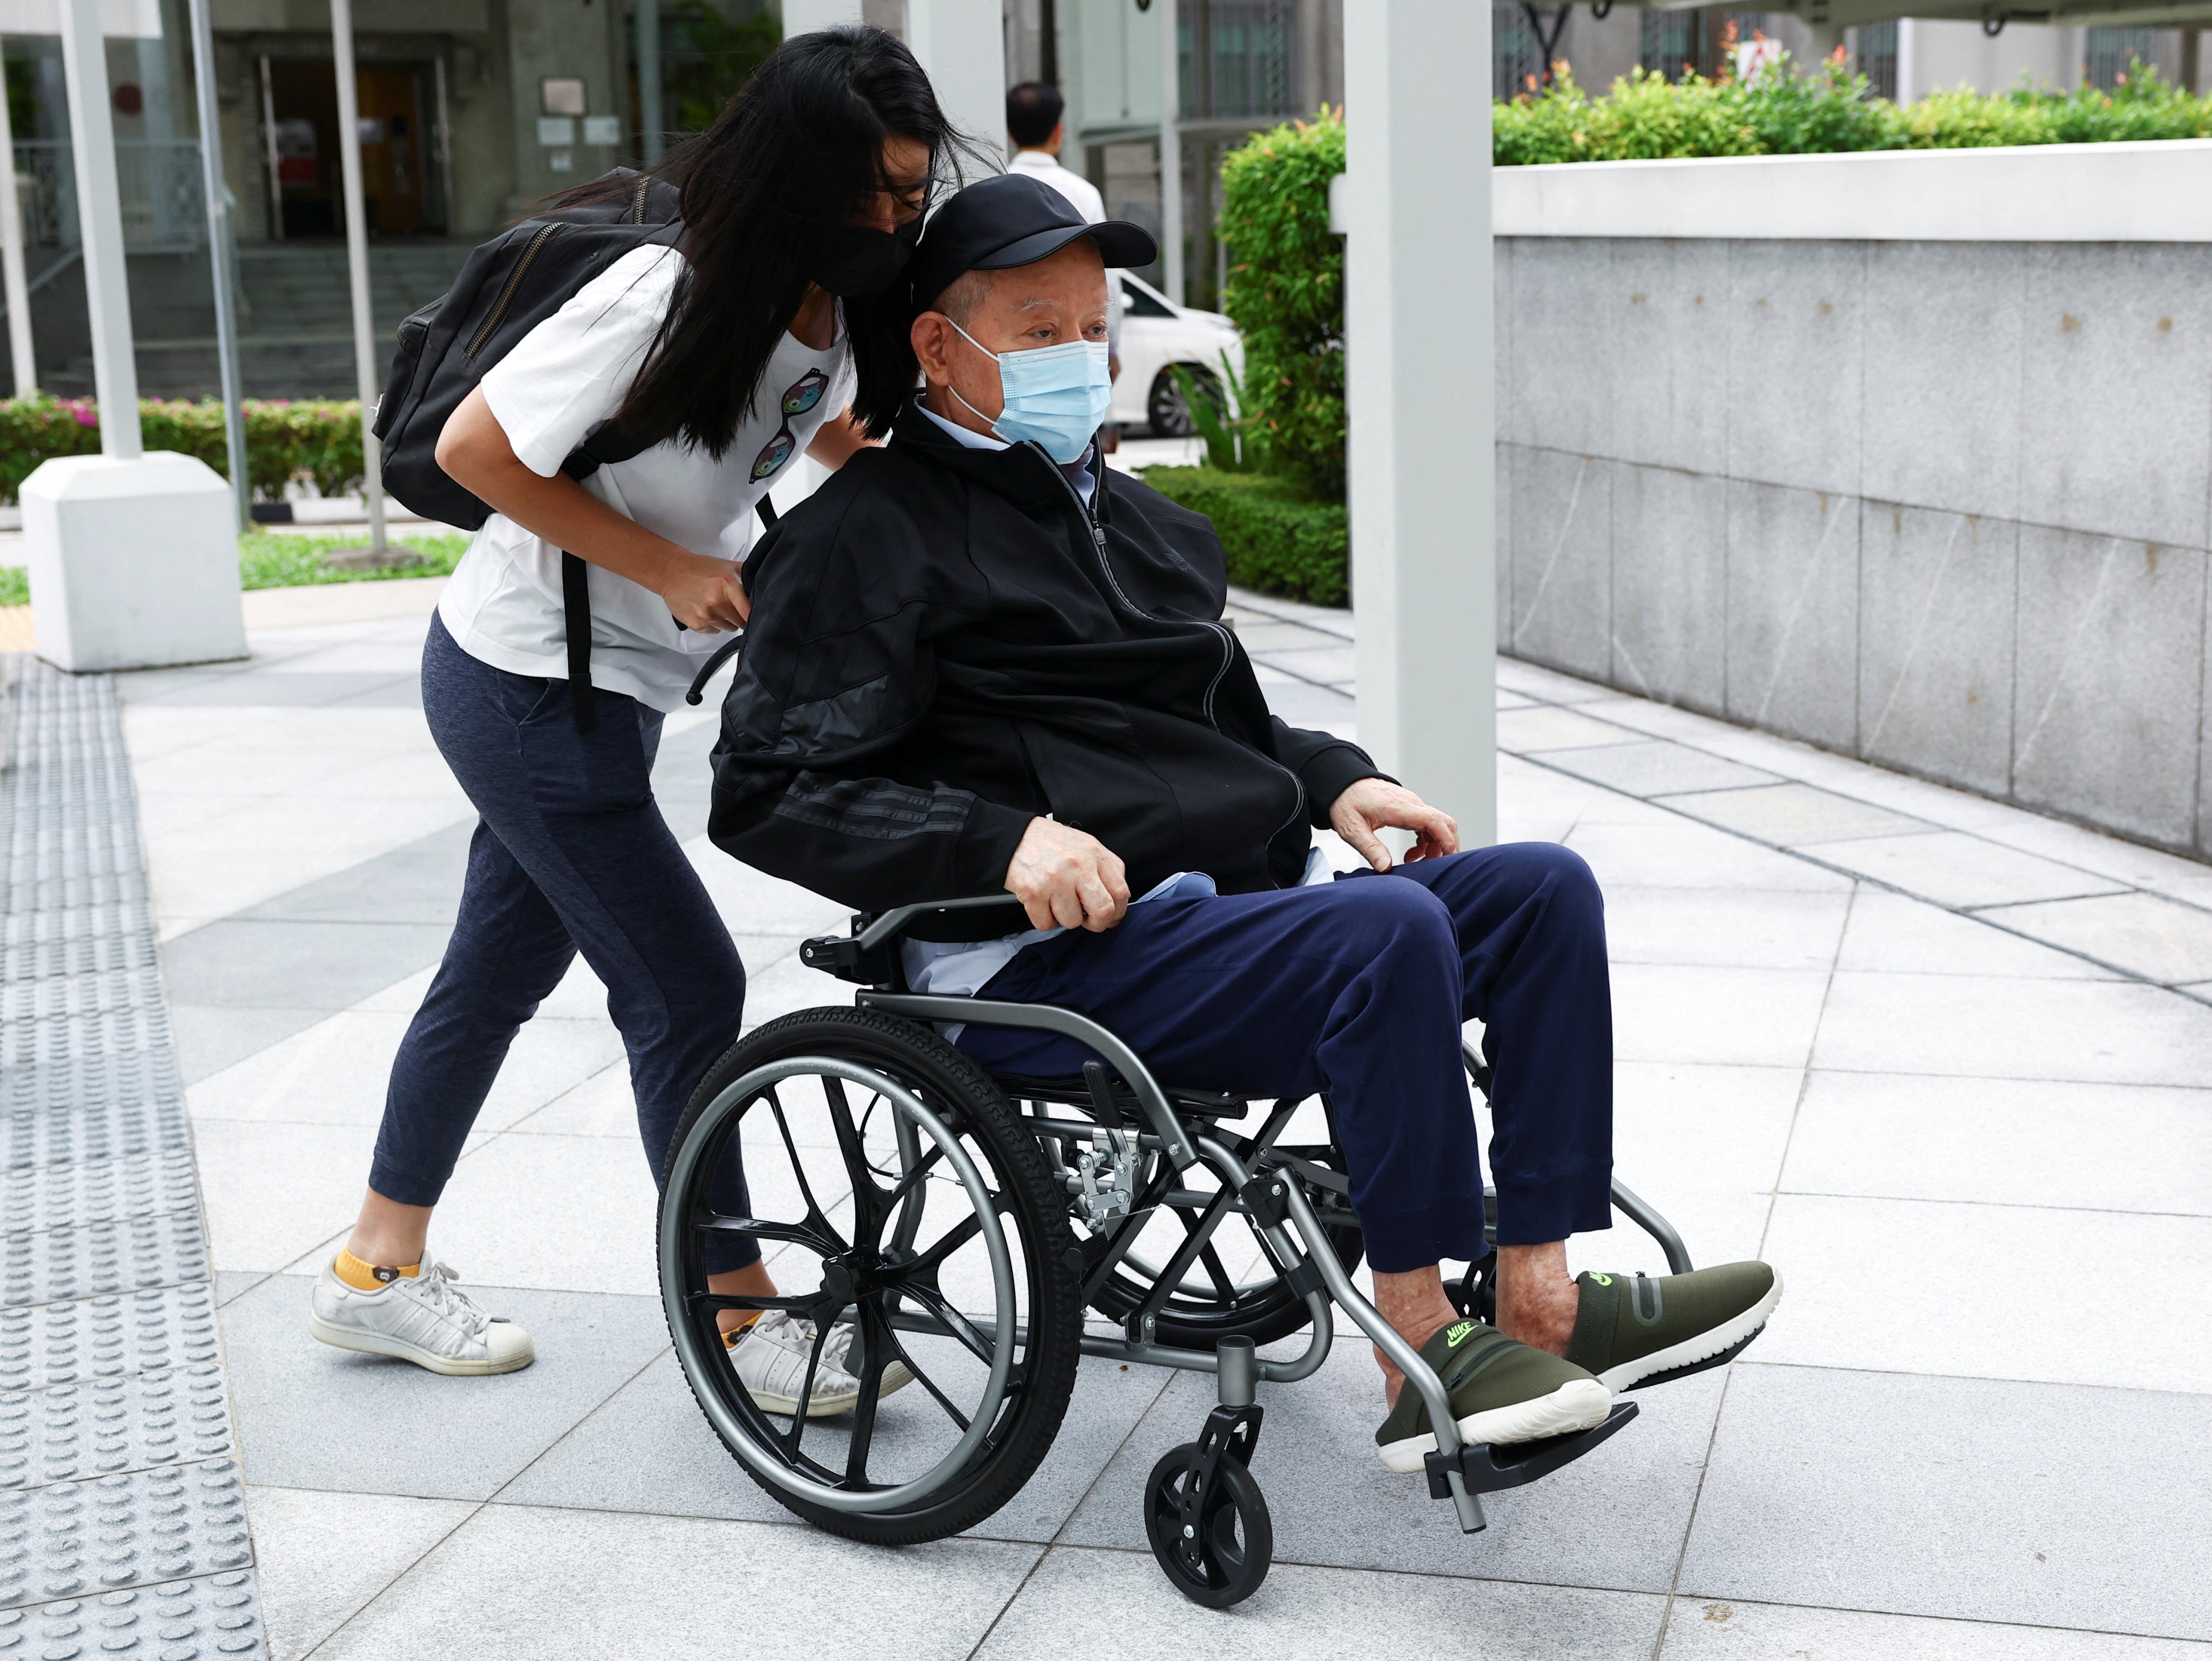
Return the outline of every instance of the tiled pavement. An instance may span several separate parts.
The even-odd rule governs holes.
[[[1260,1597],[1228,1615],[1184,1605],[1142,1553],[1133,1494],[1153,1458],[1198,1427],[1203,1383],[1087,1361],[1066,1431],[1027,1493],[970,1536],[895,1554],[856,1548],[787,1522],[718,1450],[681,1385],[652,1294],[650,1183],[635,1143],[618,1045],[580,971],[525,1031],[441,1212],[434,1247],[538,1334],[540,1363],[503,1380],[447,1380],[314,1346],[302,1330],[307,1277],[356,1202],[391,1054],[450,923],[469,815],[426,739],[412,685],[421,618],[325,619],[258,634],[249,664],[119,680],[203,1188],[270,1644],[278,1656],[1118,1655],[1844,1656],[2178,1658],[2212,1637],[2212,870],[1510,662],[1500,666],[1502,835],[1565,840],[1589,857],[1607,888],[1616,983],[1622,1174],[1672,1215],[1702,1261],[1764,1252],[1790,1288],[1773,1329],[1734,1368],[1640,1396],[1644,1416],[1597,1457],[1490,1505],[1491,1529],[1469,1539],[1367,1451],[1379,1393],[1361,1347],[1346,1343],[1309,1385],[1273,1390],[1257,1468],[1276,1518],[1279,1565]],[[672,720],[656,783],[753,971],[748,1020],[847,995],[791,956],[840,909],[741,869],[704,843],[706,720]],[[1350,723],[1348,618],[1240,599],[1237,621],[1284,715],[1305,725]],[[1640,1238],[1621,1231],[1576,1243],[1583,1263],[1657,1268]]]
[[[91,1649],[119,1658],[265,1657],[233,1419],[219,1354],[216,1301],[175,1056],[166,1019],[118,707],[109,680],[65,677],[24,654],[0,654],[0,1165],[5,1265],[0,1275],[0,1656],[72,1657]]]

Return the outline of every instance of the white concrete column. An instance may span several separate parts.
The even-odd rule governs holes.
[[[1921,69],[1917,21],[1911,18],[1900,18],[1896,21],[1895,72],[1895,103],[1901,106],[1916,100],[1922,89],[1919,82]]]
[[[1085,119],[1084,100],[1085,85],[1080,0],[1062,0],[1054,9],[1057,33],[1056,55],[1060,88],[1064,98],[1063,140],[1058,158],[1063,167],[1087,177],[1085,149],[1081,135]]]
[[[14,136],[6,98],[0,94],[0,160],[4,160],[4,167],[0,167],[0,285],[4,287],[15,395],[21,399],[36,392],[36,374],[18,190],[13,155]]]
[[[243,427],[236,313],[236,250],[230,198],[222,173],[221,131],[209,0],[188,0],[206,228],[209,237],[220,382],[224,406],[227,454],[238,523],[242,530],[251,527],[251,480]]]
[[[103,454],[112,459],[133,459],[143,453],[142,435],[106,54],[97,0],[62,0],[62,35],[78,213]]]
[[[229,488],[205,463],[175,453],[143,452],[108,84],[98,0],[61,0],[61,25],[103,453],[49,459],[25,479],[21,493],[37,648],[40,656],[70,672],[140,668],[240,657],[245,654],[237,537]]]
[[[331,0],[352,320],[364,457],[363,491],[370,527],[372,556],[381,555],[386,546],[385,502],[380,481],[380,445],[370,428],[380,391],[375,350],[364,186],[359,131],[357,75],[354,52],[350,0]]]
[[[1347,327],[1350,487],[1359,740],[1383,767],[1458,818],[1463,846],[1480,846],[1496,838],[1493,378],[1489,100],[1467,98],[1466,87],[1488,83],[1491,9],[1458,0],[1346,0],[1346,99],[1348,113]]]
[[[640,90],[639,109],[641,158],[647,169],[658,165],[663,157],[665,130],[661,66],[659,0],[638,0],[635,13],[636,35],[635,68]]]
[[[1154,0],[1154,9],[1160,13],[1160,43],[1161,112],[1158,140],[1160,186],[1162,196],[1162,289],[1170,300],[1181,305],[1185,300],[1184,208],[1180,121],[1180,36],[1177,0]],[[1487,105],[1483,118],[1487,125]]]
[[[1006,155],[1005,100],[1009,82],[1006,66],[1004,20],[1000,0],[908,0],[905,40],[931,81],[939,105],[954,125],[1002,161]]]

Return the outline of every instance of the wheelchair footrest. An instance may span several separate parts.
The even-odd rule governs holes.
[[[1547,1475],[1588,1453],[1620,1430],[1638,1411],[1636,1402],[1616,1401],[1605,1420],[1586,1430],[1528,1442],[1503,1445],[1470,1445],[1461,1447],[1456,1459],[1468,1491],[1479,1494],[1521,1486]],[[1443,1500],[1450,1497],[1447,1476],[1454,1461],[1440,1452],[1431,1451],[1425,1459],[1431,1497]]]

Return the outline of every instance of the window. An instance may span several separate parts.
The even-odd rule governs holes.
[[[1124,316],[1150,318],[1172,318],[1175,314],[1166,304],[1137,283],[1125,279],[1121,285],[1126,301]]]
[[[1509,100],[1529,92],[1531,80],[1540,85],[1547,68],[1542,59],[1541,46],[1529,23],[1527,9],[1516,0],[1492,0],[1492,94],[1495,98]]]
[[[1862,25],[1856,29],[1856,69],[1869,82],[1869,96],[1893,100],[1898,96],[1898,24],[1893,21]]]
[[[1186,0],[1179,8],[1182,113],[1185,119],[1270,119],[1291,116],[1295,84],[1292,54],[1297,0]]]
[[[2139,60],[2170,83],[2179,81],[2179,31],[2093,27],[2086,31],[2083,82],[2101,89],[2111,90],[2130,73],[2130,64]]]

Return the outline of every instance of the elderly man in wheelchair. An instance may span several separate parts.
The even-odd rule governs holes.
[[[1568,1271],[1565,1241],[1626,1208],[1688,1268],[1670,1228],[1611,1179],[1611,1014],[1601,898],[1580,857],[1553,843],[1460,849],[1455,824],[1345,740],[1274,719],[1224,609],[1224,555],[1207,520],[1101,465],[1090,438],[1103,411],[1107,267],[1149,262],[1152,238],[1129,224],[1089,225],[1048,188],[1017,174],[970,186],[933,218],[914,263],[912,339],[927,384],[885,448],[861,453],[769,538],[746,570],[755,610],[716,747],[712,838],[734,857],[855,907],[854,934],[807,943],[806,959],[863,984],[859,1008],[810,1011],[757,1029],[703,1083],[670,1159],[660,1238],[665,1290],[679,1354],[709,1419],[750,1472],[790,1507],[845,1534],[897,1542],[968,1527],[1017,1491],[1051,1443],[1082,1352],[1217,1372],[1223,1402],[1200,1440],[1163,1460],[1146,1502],[1155,1553],[1187,1594],[1218,1604],[1247,1594],[1267,1567],[1267,1517],[1246,1469],[1259,1423],[1253,1380],[1302,1378],[1326,1355],[1334,1305],[1370,1333],[1383,1376],[1378,1454],[1480,1525],[1474,1493],[1528,1480],[1595,1445],[1634,1412],[1615,1393],[1720,1365],[1757,1335],[1779,1299],[1778,1278],[1756,1262],[1657,1277]],[[1334,874],[1311,842],[1333,828],[1372,868]],[[1470,1080],[1489,1096],[1492,1193],[1485,1193]],[[1304,1329],[1302,1355],[1257,1354]],[[1364,1252],[1371,1305],[1347,1276]],[[1381,836],[1413,833],[1400,864]]]

